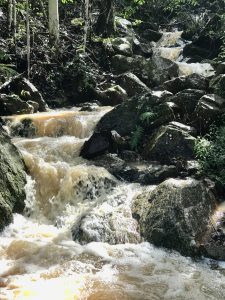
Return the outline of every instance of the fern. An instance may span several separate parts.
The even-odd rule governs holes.
[[[138,145],[139,145],[143,135],[144,131],[143,127],[141,126],[137,126],[135,131],[133,133],[131,138],[130,145],[132,150],[137,150]]]
[[[14,76],[18,74],[17,71],[16,71],[13,69],[14,65],[8,64],[0,64],[0,73],[3,75],[8,76],[6,77]]]
[[[156,117],[156,113],[155,113],[151,111],[147,112],[145,112],[140,115],[140,120],[142,123],[146,123],[148,126],[152,120]]]

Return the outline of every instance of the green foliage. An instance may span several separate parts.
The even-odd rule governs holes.
[[[138,147],[142,139],[142,138],[144,131],[143,127],[139,125],[136,128],[136,129],[133,133],[131,137],[130,145],[132,150],[137,150]]]
[[[4,76],[9,77],[14,76],[18,74],[16,70],[13,68],[16,66],[9,64],[0,64],[0,74]]]
[[[212,129],[209,135],[208,135],[203,138],[198,138],[195,147],[196,158],[197,157],[200,164],[200,170],[203,175],[207,176],[211,179],[225,186],[225,125],[222,126]]]
[[[149,112],[145,112],[140,115],[140,120],[142,123],[146,123],[148,126],[152,120],[156,117],[156,113],[155,113],[152,111],[147,111]]]

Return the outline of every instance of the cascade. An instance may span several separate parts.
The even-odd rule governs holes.
[[[102,107],[91,111],[81,111],[77,108],[52,111],[30,115],[5,117],[8,132],[12,134],[14,144],[21,150],[28,172],[26,190],[26,207],[24,215],[15,214],[13,223],[8,226],[0,236],[0,300],[38,300],[42,299],[67,300],[119,300],[202,299],[224,299],[225,286],[223,273],[224,265],[220,263],[221,269],[213,270],[209,268],[209,263],[206,259],[196,262],[177,253],[156,248],[150,244],[143,241],[139,235],[137,222],[133,219],[131,210],[132,200],[144,188],[136,184],[120,183],[104,168],[95,166],[92,162],[79,157],[81,147],[90,136],[101,117],[112,108]],[[181,32],[163,34],[162,40],[157,43],[155,51],[164,57],[178,61],[182,51]],[[213,72],[210,65],[202,64],[187,64],[183,62],[178,62],[181,74],[189,74],[197,71],[202,74]],[[26,137],[18,136],[19,130],[25,123],[29,124]],[[152,185],[149,189],[155,189]]]

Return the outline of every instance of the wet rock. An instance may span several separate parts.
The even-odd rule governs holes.
[[[125,143],[126,145],[126,140],[119,135],[115,130],[111,130],[113,131],[109,131],[95,132],[88,141],[85,142],[81,150],[80,156],[84,158],[91,159],[103,154],[107,152],[117,152],[121,146],[122,148]]]
[[[138,224],[136,220],[132,218],[131,203],[132,191],[126,194],[127,188],[125,191],[123,186],[120,186],[117,191],[112,192],[108,194],[104,202],[97,204],[95,208],[90,211],[77,222],[76,222],[72,228],[72,235],[74,240],[84,244],[91,242],[103,242],[111,244],[133,243],[137,243],[141,242],[141,238],[138,229]],[[122,194],[121,192],[125,193],[126,195]]]
[[[25,205],[24,202],[26,197],[24,188],[26,183],[26,179],[25,166],[22,159],[20,154],[15,146],[11,142],[9,137],[4,130],[0,126],[0,158],[1,156],[0,165],[0,230],[1,230],[12,221],[13,212],[22,212]]]
[[[40,111],[46,111],[47,105],[43,99],[41,95],[33,84],[25,78],[19,77],[21,76],[17,76],[12,78],[8,81],[3,84],[0,88],[0,93],[9,95],[14,94],[18,96],[21,100],[22,101],[26,102],[31,101],[37,102],[39,106],[38,109]]]
[[[18,136],[30,138],[35,136],[36,134],[36,129],[34,125],[32,120],[28,118],[25,118],[19,122],[13,123],[12,124],[10,127],[11,135],[14,136]]]
[[[191,43],[186,45],[183,50],[183,55],[186,57],[191,57],[195,59],[194,63],[195,62],[200,62],[204,59],[214,59],[219,53],[222,42],[220,38],[213,38],[208,34],[206,35],[202,35],[194,41]]]
[[[210,81],[210,89],[216,94],[224,98],[225,98],[225,74],[222,74],[214,78]]]
[[[125,73],[117,77],[117,81],[120,85],[127,93],[129,97],[131,97],[138,94],[150,92],[150,90],[137,76],[132,73]]]
[[[163,35],[162,33],[151,29],[147,29],[143,31],[141,35],[142,37],[143,38],[148,41],[158,42],[161,38]]]
[[[155,55],[152,59],[146,59],[139,55],[135,55],[132,57],[128,57],[121,55],[116,55],[112,57],[112,65],[113,69],[116,74],[121,74],[126,72],[130,72],[134,74],[140,78],[144,83],[150,86],[154,86],[162,84],[165,81],[172,79],[173,77],[177,77],[179,72],[177,64],[165,58],[160,57]]]
[[[190,178],[184,180],[171,178],[162,183],[153,190],[147,191],[138,196],[135,201],[133,207],[133,215],[139,222],[142,236],[148,241],[158,246],[176,250],[185,255],[194,255],[199,254],[199,248],[202,238],[208,229],[209,224],[209,220],[215,206],[215,200],[212,194],[207,189],[205,185],[200,181]]]
[[[121,86],[117,85],[114,85],[105,90],[100,92],[98,92],[99,100],[103,105],[110,106],[114,106],[122,103],[127,100],[128,94],[127,96],[126,90],[124,90]]]
[[[167,90],[175,94],[179,92],[187,89],[206,90],[208,89],[208,80],[204,77],[197,74],[192,74],[188,76],[181,76],[170,80],[163,83],[163,85],[159,87],[159,88],[163,90]]]
[[[2,94],[0,94],[0,105],[1,115],[4,116],[19,114],[27,114],[32,113],[34,112],[34,108],[31,104],[20,99],[20,97],[14,94],[10,95]]]
[[[138,41],[136,43],[134,42],[133,48],[134,54],[144,56],[142,57],[148,58],[152,57],[153,53],[153,48],[151,44],[149,43],[142,43]]]
[[[166,164],[170,164],[175,162],[181,159],[190,159],[194,157],[194,153],[195,137],[191,136],[192,130],[190,127],[177,122],[171,122],[169,125],[160,127],[151,137],[144,150],[145,158],[152,160],[156,160]]]
[[[119,135],[124,136],[129,135],[135,128],[138,120],[137,107],[137,99],[130,99],[122,104],[117,106],[112,110],[108,113],[103,116],[99,122],[96,128],[96,132],[101,132],[105,131],[110,132],[111,130],[115,130]]]
[[[203,133],[208,130],[210,125],[215,121],[225,112],[225,99],[220,97],[219,96],[214,94],[213,94],[202,96],[198,103],[195,112],[197,118],[196,119],[196,126],[198,127],[199,131]]]
[[[225,74],[225,62],[222,62],[218,64],[216,68],[216,75]]]
[[[156,164],[152,164],[152,165],[147,167],[146,169],[139,172],[139,178],[138,182],[144,185],[148,185],[161,183],[163,181],[168,178],[172,177],[176,177],[178,176],[178,172],[176,166],[170,165],[164,165]]]

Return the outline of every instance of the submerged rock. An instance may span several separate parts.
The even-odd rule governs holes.
[[[0,130],[0,158],[1,156],[0,165],[0,230],[1,230],[12,221],[12,212],[22,212],[23,208],[24,208],[25,192],[24,188],[26,183],[26,179],[25,166],[21,157],[17,149],[11,142],[9,137],[1,127]]]
[[[162,183],[152,191],[148,191],[138,196],[135,201],[133,207],[133,215],[139,222],[142,236],[148,241],[156,245],[179,251],[181,254],[190,256],[197,254],[204,235],[208,229],[210,217],[215,206],[215,199],[202,182],[191,178],[184,179],[186,180],[176,179],[168,179]]]

